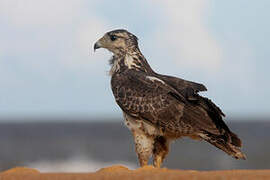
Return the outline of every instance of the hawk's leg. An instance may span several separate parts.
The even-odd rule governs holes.
[[[153,147],[154,140],[153,139],[151,136],[147,136],[147,135],[141,132],[138,132],[134,131],[133,133],[135,144],[136,153],[137,153],[140,164],[141,167],[147,165],[150,157],[152,155]]]
[[[160,168],[162,164],[162,163],[169,151],[169,139],[168,141],[165,137],[161,136],[157,136],[154,140],[153,157],[153,163],[155,167]]]

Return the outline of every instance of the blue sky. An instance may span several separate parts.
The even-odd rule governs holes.
[[[118,117],[122,113],[115,103],[110,88],[110,81],[108,60],[112,54],[102,49],[93,54],[93,43],[106,32],[116,28],[125,28],[139,37],[140,48],[154,69],[159,72],[203,83],[208,87],[208,92],[201,94],[209,97],[220,106],[229,117],[270,117],[270,96],[268,92],[270,87],[269,72],[270,63],[269,36],[270,29],[269,18],[270,1],[265,0],[259,1],[206,1],[194,0],[172,1],[153,0],[143,1],[100,1],[72,0],[68,1],[60,0],[49,0],[45,1],[37,0],[1,0],[0,5],[0,85],[0,119],[44,117]]]

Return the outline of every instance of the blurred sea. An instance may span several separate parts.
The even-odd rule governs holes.
[[[103,121],[89,122],[74,120],[74,122],[46,122],[4,123],[0,123],[0,171],[5,170],[17,166],[26,166],[38,169],[43,172],[54,172],[58,171],[65,172],[86,172],[95,171],[100,168],[114,164],[121,164],[133,169],[138,167],[137,159],[134,148],[133,139],[131,134],[122,121],[117,120],[108,122]],[[232,131],[236,132],[243,141],[243,150],[247,156],[247,160],[236,160],[226,154],[213,146],[205,142],[191,140],[187,138],[178,140],[172,143],[170,153],[164,163],[164,167],[178,169],[210,170],[231,169],[270,169],[270,145],[269,141],[270,137],[270,121],[261,121],[239,121],[236,120],[227,122]]]

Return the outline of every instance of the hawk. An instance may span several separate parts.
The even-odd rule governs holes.
[[[198,94],[198,92],[207,90],[205,85],[166,75],[159,74],[152,69],[138,47],[138,38],[134,35],[126,30],[122,29],[118,29],[106,33],[105,35],[94,44],[94,50],[101,48],[105,48],[114,54],[110,60],[111,68],[110,72],[111,78],[111,86],[116,102],[122,110],[126,125],[131,131],[133,135],[135,143],[135,149],[141,166],[147,165],[150,157],[153,156],[153,165],[159,168],[169,151],[169,146],[172,141],[182,137],[188,137],[199,140],[204,140],[237,159],[246,159],[245,155],[241,152],[240,147],[243,145],[237,135],[230,130],[223,120],[224,114],[219,107],[214,104],[211,100]]]

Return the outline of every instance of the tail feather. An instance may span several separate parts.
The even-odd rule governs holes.
[[[242,145],[241,140],[235,134],[230,132],[225,135],[215,135],[207,133],[202,136],[201,137],[206,141],[220,149],[227,153],[229,155],[237,159],[246,159],[246,155],[242,152],[241,152],[240,148]]]
[[[230,155],[237,159],[246,159],[246,156],[241,152],[240,148],[242,147],[242,143],[238,136],[232,132],[230,130],[223,120],[222,117],[223,115],[225,118],[225,115],[218,106],[215,105],[210,99],[203,97],[200,96],[200,105],[205,109],[209,116],[212,120],[216,127],[219,131],[219,133],[213,132],[208,131],[207,129],[203,130],[203,134],[201,137],[208,142],[213,145]]]
[[[241,146],[242,148],[242,143],[240,139],[239,139],[237,135],[231,132],[230,133],[231,141],[232,145],[233,145],[240,148]]]

